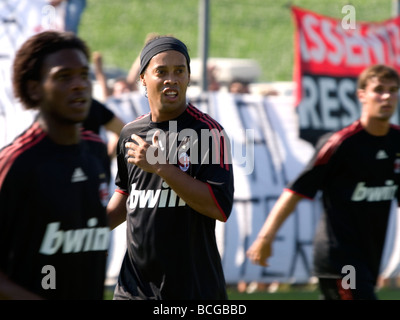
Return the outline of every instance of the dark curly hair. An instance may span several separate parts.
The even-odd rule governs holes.
[[[22,103],[26,109],[31,109],[37,107],[37,101],[31,98],[28,92],[28,80],[41,81],[41,71],[44,59],[49,55],[60,50],[67,49],[76,49],[81,50],[89,61],[90,59],[90,52],[86,43],[71,32],[45,31],[31,37],[24,43],[22,45],[17,52],[13,64],[13,71],[12,78],[14,94]]]

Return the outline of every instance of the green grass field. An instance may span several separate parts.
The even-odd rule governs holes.
[[[293,38],[294,28],[289,3],[321,14],[341,19],[346,15],[341,12],[343,6],[351,3],[355,8],[357,21],[382,21],[391,17],[392,7],[392,0],[295,0],[287,1],[265,0],[211,0],[209,19],[209,57],[245,58],[254,59],[260,64],[262,71],[259,81],[291,81],[293,69]],[[92,50],[102,52],[106,66],[118,67],[127,71],[143,46],[146,35],[151,32],[166,34],[174,34],[186,43],[193,58],[198,56],[198,17],[200,0],[187,0],[183,1],[169,0],[88,0],[88,5],[83,15],[79,35],[87,41]]]
[[[240,293],[233,287],[228,287],[228,296],[229,300],[319,300],[319,291],[316,286],[298,286],[283,285],[275,292],[271,293],[264,291],[260,292],[248,293]],[[400,288],[393,287],[383,288],[377,291],[377,293],[379,300],[400,300]],[[106,290],[104,300],[112,300],[113,294],[113,290]]]

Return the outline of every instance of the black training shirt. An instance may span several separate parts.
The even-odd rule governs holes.
[[[207,183],[211,193],[226,221],[230,214],[233,202],[233,175],[229,152],[229,141],[222,127],[211,117],[189,104],[184,112],[174,120],[158,123],[152,122],[150,113],[125,126],[121,133],[117,152],[118,172],[116,179],[117,191],[128,195],[127,206],[127,251],[124,259],[115,293],[115,299],[227,299],[225,280],[215,236],[215,220],[198,213],[187,205],[158,175],[145,172],[134,165],[127,163],[127,158],[125,144],[134,133],[151,143],[157,130],[159,131],[160,146],[167,160],[194,178]]]
[[[29,290],[47,299],[103,299],[103,293],[107,253],[109,242],[109,229],[105,210],[108,200],[109,162],[105,145],[97,135],[87,131],[82,131],[80,144],[66,146],[55,144],[41,128],[36,121],[32,126],[0,151],[0,270],[16,283]],[[48,279],[53,273],[50,268],[56,273],[53,280]],[[55,289],[46,285],[55,284]]]
[[[347,265],[353,266],[356,272],[357,280],[365,280],[375,282],[378,275],[386,233],[388,219],[392,201],[397,200],[399,196],[398,187],[400,183],[400,130],[398,126],[392,125],[387,135],[383,136],[373,136],[366,132],[358,120],[347,127],[333,134],[322,137],[317,146],[315,154],[299,177],[289,185],[289,189],[308,198],[313,198],[319,190],[322,191],[323,213],[316,234],[314,252],[315,274],[319,277],[339,277],[344,275],[342,268]]]

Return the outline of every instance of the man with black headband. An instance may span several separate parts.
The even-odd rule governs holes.
[[[227,136],[219,123],[186,101],[186,92],[190,79],[190,58],[185,44],[173,37],[157,37],[146,44],[141,54],[140,81],[146,90],[151,113],[142,116],[125,126],[121,132],[117,150],[118,171],[116,179],[117,188],[107,207],[111,228],[127,220],[127,247],[113,299],[227,299],[225,280],[220,257],[215,238],[215,221],[227,221],[233,205],[233,175],[229,152],[230,144]]]

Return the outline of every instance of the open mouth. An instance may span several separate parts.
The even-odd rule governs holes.
[[[178,96],[178,91],[173,89],[167,89],[163,91],[164,95],[170,98],[174,98]]]
[[[83,97],[79,97],[75,98],[71,100],[70,99],[70,104],[73,106],[78,107],[85,106],[87,103],[88,99],[87,99]]]
[[[382,110],[391,110],[392,108],[392,106],[387,104],[383,105],[381,107]]]

